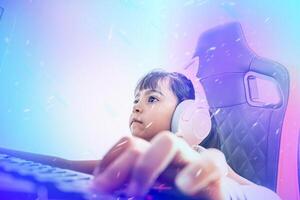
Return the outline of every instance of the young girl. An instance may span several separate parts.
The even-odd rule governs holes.
[[[195,99],[195,93],[191,81],[181,74],[176,72],[170,73],[163,71],[154,71],[145,75],[138,83],[135,90],[135,98],[133,107],[129,122],[131,132],[134,137],[126,137],[121,139],[104,157],[95,170],[94,190],[109,193],[119,189],[127,183],[127,192],[129,196],[144,196],[157,180],[170,184],[175,184],[179,190],[189,196],[215,200],[220,199],[257,199],[261,197],[272,199],[279,199],[272,191],[254,184],[235,173],[227,164],[223,153],[215,149],[210,149],[204,150],[200,153],[193,150],[183,139],[176,136],[170,130],[172,117],[176,107],[180,102],[190,99]],[[209,141],[212,137],[207,137],[203,143],[207,146],[214,141]]]

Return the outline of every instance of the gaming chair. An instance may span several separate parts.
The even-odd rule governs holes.
[[[289,94],[289,75],[285,67],[280,64],[270,60],[260,57],[253,52],[248,46],[240,24],[236,22],[233,22],[213,28],[205,32],[200,36],[194,56],[199,56],[199,67],[197,75],[204,89],[210,109],[211,114],[219,141],[219,148],[224,153],[229,164],[238,174],[256,183],[267,187],[275,191],[276,187],[281,132]]]

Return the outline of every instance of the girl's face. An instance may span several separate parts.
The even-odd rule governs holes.
[[[157,87],[155,90],[149,89],[142,90],[137,92],[135,96],[134,104],[132,112],[130,116],[129,124],[132,135],[148,140],[151,140],[155,135],[161,131],[166,130],[170,130],[172,116],[174,112],[178,102],[177,98],[170,88],[169,81],[168,79],[162,79],[158,81]]]

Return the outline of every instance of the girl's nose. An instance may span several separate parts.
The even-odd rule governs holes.
[[[142,112],[142,110],[141,106],[140,106],[137,104],[133,106],[133,111],[134,113],[138,113]]]

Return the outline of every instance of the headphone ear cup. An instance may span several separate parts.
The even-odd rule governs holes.
[[[173,114],[171,125],[171,131],[188,142],[191,146],[196,145],[200,143],[207,137],[211,129],[211,120],[208,108],[201,107],[195,100],[186,100],[178,104]]]

